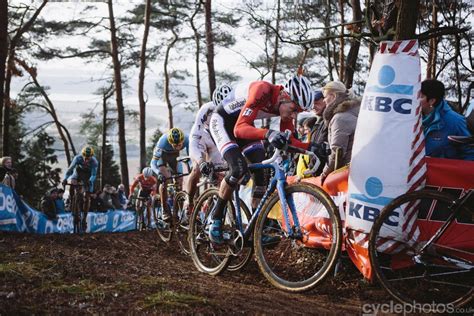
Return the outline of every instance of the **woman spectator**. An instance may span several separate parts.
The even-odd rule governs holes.
[[[424,130],[426,155],[432,157],[469,160],[474,160],[474,149],[468,146],[458,145],[448,140],[448,136],[472,136],[467,127],[466,118],[452,110],[448,103],[444,100],[445,88],[443,83],[435,79],[428,79],[421,83],[420,103],[422,108],[423,120],[422,122]]]
[[[327,175],[340,166],[346,165],[350,163],[355,130],[360,107],[360,100],[356,99],[351,91],[348,90],[342,82],[332,81],[325,85],[322,90],[324,97],[324,101],[326,104],[323,114],[324,123],[328,128],[328,142],[331,149],[331,153],[321,175],[321,180],[323,183]],[[336,154],[338,150],[340,151],[338,165],[336,167]]]

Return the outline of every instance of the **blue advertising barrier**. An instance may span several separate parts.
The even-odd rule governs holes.
[[[10,231],[36,233],[42,234],[51,233],[73,233],[73,217],[71,213],[59,214],[57,219],[49,221],[45,214],[33,208],[23,201],[14,190],[4,185],[0,184],[0,231]],[[106,212],[89,212],[87,216],[87,233],[97,232],[124,232],[136,229],[136,213],[133,211],[117,210],[110,210]]]

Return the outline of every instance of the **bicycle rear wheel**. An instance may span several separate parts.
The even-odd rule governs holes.
[[[207,229],[210,213],[218,199],[218,189],[212,188],[207,190],[201,195],[196,203],[191,216],[190,221],[189,237],[190,253],[192,260],[199,271],[213,275],[216,275],[223,271],[229,264],[231,252],[226,244],[215,246],[209,239]]]
[[[282,202],[276,191],[264,206],[257,220],[254,233],[254,246],[257,262],[264,276],[275,286],[280,289],[292,292],[302,292],[312,289],[326,278],[335,266],[341,250],[342,236],[340,217],[337,209],[331,198],[321,188],[305,183],[298,183],[286,187],[285,191],[291,227],[286,227],[282,207]],[[298,229],[289,209],[293,209],[297,216],[299,224]],[[290,228],[295,233],[290,233]]]
[[[455,211],[454,198],[448,194],[429,190],[423,190],[405,194],[395,199],[384,208],[375,223],[370,234],[369,251],[372,268],[381,284],[394,298],[403,303],[408,304],[421,303],[451,304],[457,307],[463,305],[472,299],[474,284],[474,218],[472,205],[467,205],[457,211],[455,219],[449,220],[448,217]],[[448,225],[445,231],[440,230],[444,224]],[[441,235],[437,240],[431,240],[437,234]],[[399,224],[400,217],[406,219]]]
[[[188,255],[190,252],[188,239],[189,233],[189,216],[192,214],[187,214],[188,210],[184,208],[185,201],[187,200],[187,193],[183,191],[179,191],[175,196],[173,207],[173,213],[175,216],[176,221],[174,226],[175,226],[176,239],[181,250],[184,254]]]

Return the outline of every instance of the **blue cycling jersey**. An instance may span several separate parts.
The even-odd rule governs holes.
[[[81,154],[75,156],[64,177],[64,180],[66,180],[73,174],[76,169],[82,173],[85,173],[90,174],[90,180],[92,183],[95,181],[97,173],[98,166],[98,162],[95,157],[92,157],[86,162]]]
[[[155,160],[159,160],[162,156],[163,153],[178,154],[179,152],[178,150],[174,149],[172,145],[168,142],[168,133],[164,133],[160,138],[156,144],[154,150],[153,155],[153,159]],[[188,136],[184,136],[184,147],[189,154],[189,143]]]

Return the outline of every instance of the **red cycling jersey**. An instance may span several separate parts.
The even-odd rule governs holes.
[[[258,140],[263,140],[268,130],[267,129],[257,128],[254,125],[254,120],[262,118],[279,116],[279,110],[277,106],[276,107],[279,94],[283,87],[279,85],[274,85],[265,81],[257,81],[250,84],[248,91],[248,95],[245,104],[241,110],[234,128],[234,136],[241,139]],[[280,121],[280,131],[291,130],[289,131],[294,132],[295,128],[293,121],[294,120]],[[303,143],[292,136],[290,138],[291,145],[299,148],[306,149],[309,147],[309,143]]]
[[[145,178],[143,174],[138,174],[140,175],[137,175],[133,182],[131,186],[130,192],[133,193],[138,184],[141,190],[150,191],[154,194],[156,193],[156,187],[157,181],[155,177],[151,176],[147,178]]]

